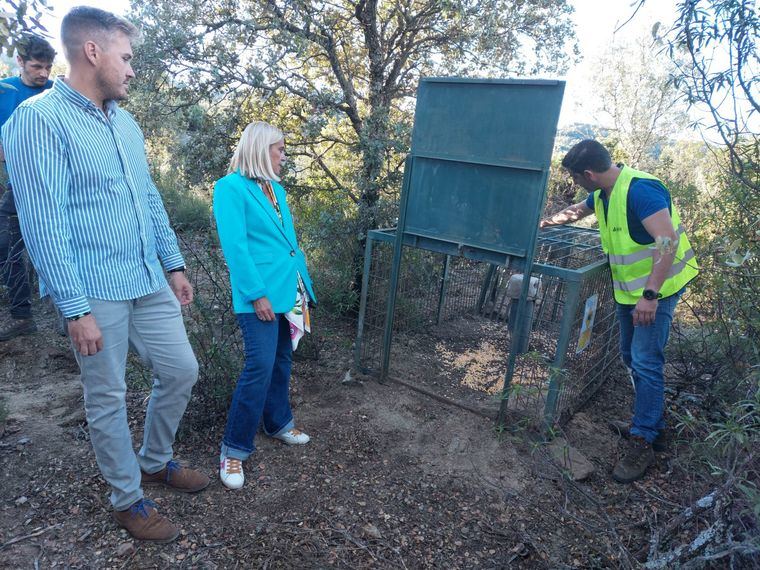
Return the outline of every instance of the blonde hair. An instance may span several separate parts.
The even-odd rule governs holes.
[[[273,171],[270,155],[270,146],[284,139],[284,135],[282,131],[263,121],[256,121],[247,125],[242,134],[229,165],[228,173],[239,171],[243,176],[254,179],[261,179],[279,181],[280,179]]]

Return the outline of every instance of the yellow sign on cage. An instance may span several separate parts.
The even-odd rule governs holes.
[[[579,338],[576,351],[577,354],[583,351],[590,343],[591,335],[597,307],[598,295],[594,294],[586,300],[583,319],[580,330]]]

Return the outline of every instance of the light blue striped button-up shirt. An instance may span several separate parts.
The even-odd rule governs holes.
[[[66,317],[89,311],[88,297],[106,300],[131,300],[156,292],[167,284],[162,267],[169,271],[184,264],[160,196],[150,176],[143,134],[132,116],[113,102],[108,103],[106,112],[64,82],[58,78],[50,90],[21,104],[2,129],[3,144],[24,240],[40,279],[41,295],[49,294]]]

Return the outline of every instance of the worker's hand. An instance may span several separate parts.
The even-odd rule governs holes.
[[[553,225],[549,220],[549,219],[546,218],[539,221],[539,229],[544,229]]]
[[[191,303],[193,299],[193,290],[192,286],[186,277],[183,271],[170,272],[170,286],[181,306],[185,306]]]
[[[272,309],[271,303],[266,296],[265,296],[253,301],[255,313],[258,318],[263,321],[272,321],[275,319],[275,315]]]
[[[103,346],[102,334],[92,314],[68,322],[68,334],[76,350],[83,356],[91,356],[102,350]]]
[[[642,297],[638,301],[636,304],[632,314],[633,326],[647,326],[654,323],[659,300],[648,300]]]

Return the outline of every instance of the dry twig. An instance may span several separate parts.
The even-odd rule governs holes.
[[[28,539],[37,537],[50,531],[62,525],[57,524],[48,527],[23,536],[16,537],[6,542],[0,546],[0,551],[12,545],[23,541]]]

